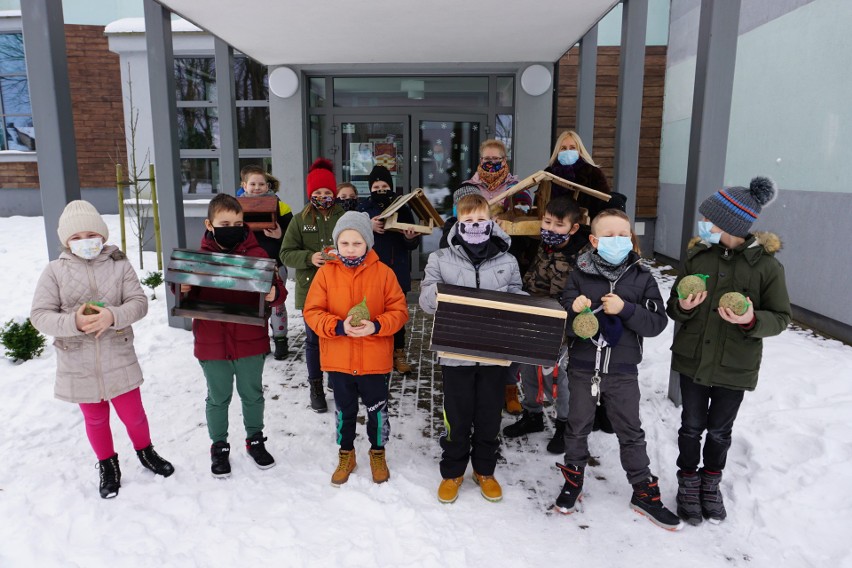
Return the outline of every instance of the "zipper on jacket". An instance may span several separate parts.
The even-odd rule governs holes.
[[[475,280],[476,288],[479,289],[480,287],[480,281],[479,266],[475,265],[474,264],[475,274]]]
[[[100,338],[94,336],[95,350],[96,375],[98,382],[100,400],[106,400],[105,391],[105,386],[103,377],[100,347]],[[92,294],[93,302],[97,295],[97,290],[92,267],[92,261],[86,260],[85,262],[87,274],[90,285],[90,293]]]

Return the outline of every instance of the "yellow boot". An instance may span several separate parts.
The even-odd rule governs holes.
[[[385,450],[369,450],[370,464],[374,483],[384,483],[389,479],[390,475],[385,458]]]
[[[442,503],[448,504],[456,501],[460,486],[463,482],[463,477],[458,477],[456,478],[449,478],[443,479],[438,488],[438,500]]]
[[[493,502],[497,502],[502,500],[502,490],[500,485],[493,476],[484,476],[474,472],[473,477],[474,482],[479,486],[482,496],[487,500]]]
[[[398,373],[403,374],[410,374],[412,371],[412,367],[408,362],[406,353],[404,349],[395,349],[393,356],[393,362],[394,368]]]
[[[515,385],[507,385],[505,388],[505,409],[508,414],[515,415],[520,415],[523,410],[518,395],[518,387]]]
[[[331,479],[331,484],[336,487],[338,487],[348,481],[350,475],[357,467],[355,452],[354,450],[339,450],[339,463]]]

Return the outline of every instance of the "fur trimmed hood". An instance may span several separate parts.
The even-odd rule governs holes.
[[[757,232],[753,233],[754,241],[747,248],[762,247],[764,251],[770,254],[774,254],[783,249],[783,244],[779,236],[774,233],[768,232]],[[689,242],[688,249],[693,249],[699,244],[704,243],[705,247],[709,248],[700,237],[694,236]]]

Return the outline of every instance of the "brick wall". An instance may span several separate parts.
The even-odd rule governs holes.
[[[67,55],[80,183],[82,188],[96,188],[115,187],[115,168],[113,158],[125,155],[124,121],[119,56],[109,51],[107,39],[101,26],[65,25]],[[39,181],[36,162],[0,162],[0,188],[39,188]]]
[[[666,46],[646,46],[646,56],[638,174],[636,214],[640,218],[655,218],[657,214],[657,202],[659,182],[659,166],[666,56]],[[611,186],[613,185],[613,164],[616,121],[620,46],[600,46],[598,50],[594,136],[592,157],[602,168]],[[578,49],[574,48],[565,54],[559,63],[559,72],[557,118],[557,136],[564,130],[575,129],[578,61]]]

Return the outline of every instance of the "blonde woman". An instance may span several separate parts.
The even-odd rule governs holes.
[[[599,165],[595,163],[583,143],[579,135],[572,130],[562,132],[556,142],[548,166],[545,170],[567,180],[601,192],[609,194],[611,190],[604,174]],[[597,213],[608,205],[602,201],[581,193],[578,202],[579,206],[588,209],[590,218],[594,218]],[[571,191],[553,183],[551,199],[564,195],[572,195]]]

